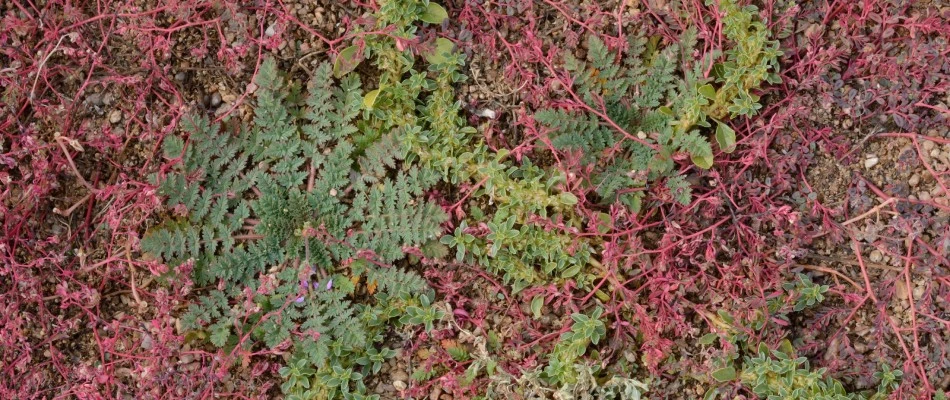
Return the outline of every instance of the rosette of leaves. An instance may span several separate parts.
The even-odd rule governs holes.
[[[266,59],[259,70],[253,121],[230,121],[222,125],[193,114],[182,121],[182,134],[165,139],[164,151],[169,167],[151,178],[166,201],[167,218],[144,235],[140,248],[172,266],[193,262],[194,280],[199,284],[217,284],[180,318],[190,338],[209,338],[212,345],[223,348],[290,345],[293,360],[285,371],[284,393],[303,398],[352,398],[366,394],[362,375],[377,372],[379,359],[394,356],[380,346],[386,333],[410,323],[430,327],[442,314],[429,301],[434,295],[421,277],[405,269],[406,250],[437,243],[446,214],[423,196],[437,178],[404,160],[405,152],[397,136],[383,135],[359,152],[352,139],[360,134],[359,116],[364,104],[360,81],[350,74],[336,83],[329,63],[318,67],[306,91],[282,78],[274,59]]]

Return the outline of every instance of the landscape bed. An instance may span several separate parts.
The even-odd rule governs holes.
[[[950,7],[935,1],[539,0],[393,0],[9,1],[0,4],[0,382],[0,398],[579,399],[945,399],[950,388]]]

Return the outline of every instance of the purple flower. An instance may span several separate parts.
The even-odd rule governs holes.
[[[304,301],[304,296],[301,296],[299,297],[294,301],[299,304],[299,303],[303,303]]]
[[[333,280],[334,279],[330,278],[326,285],[326,290],[332,290]]]

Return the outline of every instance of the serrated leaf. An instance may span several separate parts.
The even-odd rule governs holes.
[[[735,150],[736,138],[736,134],[733,129],[723,122],[717,121],[716,138],[721,150],[726,153],[730,153]]]
[[[734,380],[736,377],[736,371],[734,367],[730,366],[728,367],[720,368],[712,373],[712,377],[719,382],[726,382]]]
[[[225,345],[230,334],[230,330],[226,327],[222,328],[216,329],[210,334],[210,340],[214,345],[218,347],[222,347]]]
[[[711,84],[707,84],[698,88],[698,91],[700,94],[708,99],[713,100],[716,98],[716,90]]]
[[[541,317],[541,312],[543,304],[544,297],[540,295],[536,295],[533,299],[531,303],[531,310],[533,315],[536,319]]]
[[[381,91],[381,89],[377,89],[372,91],[371,91],[366,94],[363,99],[363,104],[364,108],[372,110],[377,98]]]
[[[361,60],[359,57],[359,50],[358,46],[354,45],[344,49],[339,53],[334,61],[333,68],[333,73],[336,78],[341,78],[356,68],[359,64]]]
[[[430,2],[427,7],[426,11],[422,15],[420,18],[423,22],[434,24],[440,24],[448,18],[448,14],[444,7],[434,2]]]
[[[454,49],[454,43],[450,40],[443,38],[436,38],[433,50],[424,54],[426,61],[431,64],[439,64],[445,62],[447,59],[446,55],[450,55]]]

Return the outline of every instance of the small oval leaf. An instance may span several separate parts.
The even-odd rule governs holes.
[[[730,153],[735,150],[736,140],[736,134],[734,130],[725,123],[717,121],[716,138],[721,150],[726,153]]]
[[[358,56],[359,48],[355,45],[346,48],[341,51],[340,52],[334,62],[333,69],[334,76],[339,79],[355,69],[361,61]]]
[[[426,61],[431,64],[439,64],[446,61],[448,55],[451,55],[454,50],[454,43],[450,40],[443,38],[436,38],[433,50],[424,54]]]
[[[567,205],[574,205],[578,203],[578,198],[573,194],[569,192],[564,192],[559,195],[559,199],[562,204]]]
[[[702,345],[707,345],[712,344],[717,338],[718,340],[719,335],[715,333],[710,333],[703,336],[699,339],[699,343]]]
[[[381,89],[377,89],[372,91],[371,91],[366,94],[363,99],[363,106],[367,109],[373,109],[373,107],[379,94],[380,94]]]
[[[700,94],[708,99],[713,100],[716,98],[716,90],[711,84],[707,84],[698,88],[698,90]]]
[[[440,5],[430,1],[425,12],[421,17],[421,20],[424,22],[434,24],[440,24],[448,18],[448,14],[446,10]]]
[[[703,169],[710,169],[713,164],[713,156],[703,156],[693,154],[695,155],[691,155],[691,159],[693,163]]]
[[[561,276],[564,278],[570,278],[578,274],[580,271],[581,266],[579,265],[573,265],[562,273]]]
[[[734,367],[731,366],[723,368],[717,370],[712,373],[712,377],[719,382],[726,382],[734,380],[736,377],[736,371]]]
[[[543,304],[544,297],[540,295],[536,295],[533,299],[531,303],[531,310],[533,315],[536,319],[541,317],[541,312]]]

